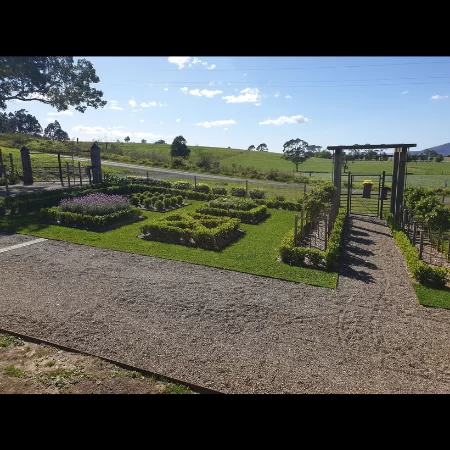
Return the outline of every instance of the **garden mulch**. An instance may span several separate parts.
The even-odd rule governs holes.
[[[418,304],[405,263],[384,222],[373,218],[353,216],[349,219],[341,255],[338,289],[328,289],[198,265],[50,240],[2,253],[0,277],[0,328],[29,335],[225,393],[450,393],[450,311],[423,307]]]

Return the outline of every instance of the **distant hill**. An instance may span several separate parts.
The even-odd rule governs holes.
[[[446,143],[441,145],[429,148],[428,149],[411,151],[408,153],[421,153],[426,150],[435,150],[438,154],[442,154],[444,156],[450,156],[450,143]]]

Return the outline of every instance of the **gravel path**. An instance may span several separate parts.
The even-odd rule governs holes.
[[[42,338],[83,351],[114,359],[164,375],[228,393],[450,393],[450,311],[420,307],[414,294],[403,258],[382,220],[353,217],[350,221],[346,236],[338,288],[333,290],[185,263],[48,240],[1,254],[0,289],[0,327]]]

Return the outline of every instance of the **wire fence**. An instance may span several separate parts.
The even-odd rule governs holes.
[[[315,216],[306,215],[303,211],[295,215],[294,222],[294,246],[299,246],[312,249],[316,249],[324,251],[328,248],[328,242],[337,216],[339,211],[340,203],[340,195],[336,195],[329,208],[323,211],[319,214]]]
[[[419,251],[419,259],[428,264],[443,267],[450,268],[450,234],[443,234],[431,229],[425,221],[414,216],[408,209],[403,206],[400,210],[398,225],[401,226],[408,239]]]

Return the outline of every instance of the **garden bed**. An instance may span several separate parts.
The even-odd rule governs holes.
[[[237,218],[243,223],[253,224],[257,224],[268,218],[270,214],[266,205],[259,205],[250,199],[232,198],[219,198],[219,199],[211,201],[197,210],[197,213],[209,215],[213,216]]]
[[[145,225],[141,227],[141,233],[138,237],[148,240],[153,240],[162,242],[202,248],[208,250],[221,250],[239,239],[245,234],[245,231],[239,229],[240,222],[239,219],[224,217],[218,217],[195,213],[188,214],[175,214],[165,217],[158,221]]]

